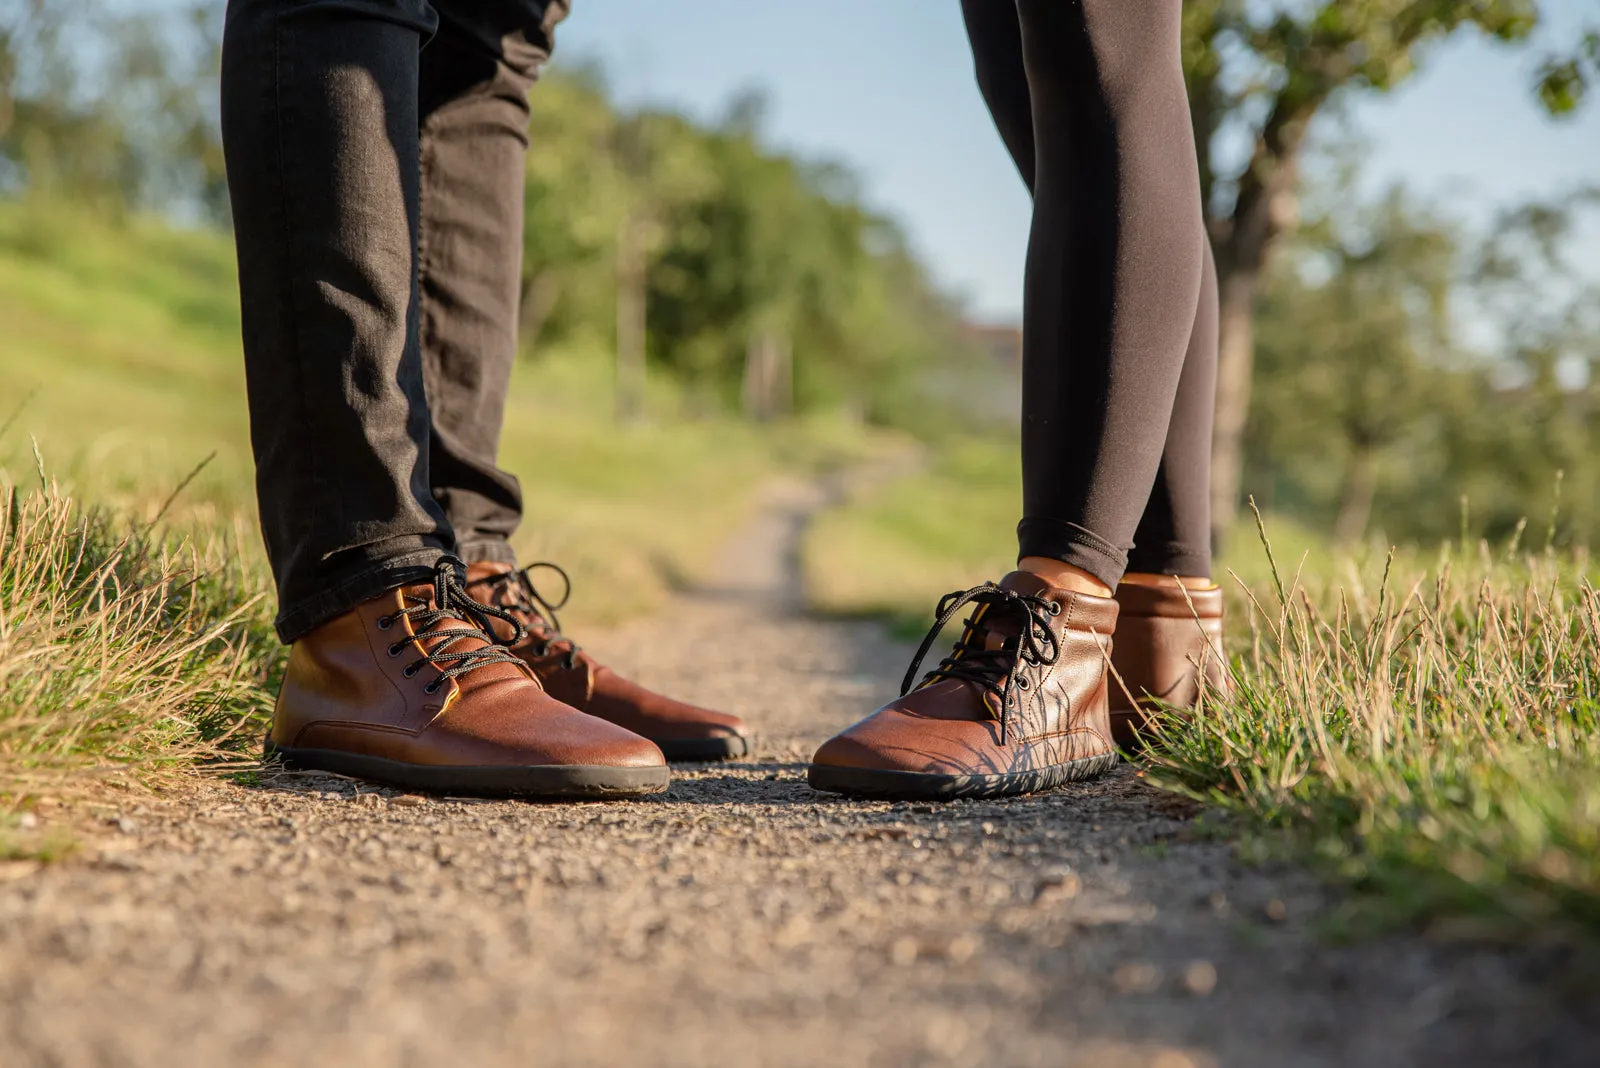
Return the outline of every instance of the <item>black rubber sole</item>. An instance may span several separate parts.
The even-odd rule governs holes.
[[[927,800],[946,801],[967,798],[992,798],[1039,792],[1070,782],[1096,777],[1115,768],[1119,759],[1116,751],[1043,768],[1008,773],[955,775],[840,767],[812,764],[808,772],[808,783],[816,790],[865,797],[900,800]]]
[[[678,762],[705,762],[725,760],[745,756],[749,750],[747,739],[740,736],[678,740],[654,740],[668,761]]]
[[[265,748],[265,759],[277,759],[287,769],[329,772],[419,792],[465,796],[496,797],[579,798],[597,799],[638,797],[664,791],[669,786],[669,770],[665,767],[629,767],[566,765],[513,766],[436,766],[411,764],[378,757],[327,750],[283,747],[268,742]]]

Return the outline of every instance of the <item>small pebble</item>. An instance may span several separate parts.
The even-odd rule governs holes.
[[[1155,965],[1147,962],[1129,962],[1118,966],[1112,977],[1112,985],[1120,994],[1145,994],[1153,992],[1160,987],[1162,979],[1161,969]]]
[[[31,830],[37,827],[39,821],[36,815],[32,812],[23,812],[17,818],[17,826],[23,830]]]
[[[1185,990],[1198,997],[1206,997],[1212,993],[1217,983],[1217,972],[1215,966],[1209,961],[1200,960],[1189,963],[1184,971],[1182,980]]]
[[[1198,1062],[1186,1052],[1171,1049],[1159,1052],[1151,1062],[1151,1068],[1199,1068]]]
[[[1267,919],[1275,923],[1282,923],[1287,918],[1287,909],[1285,903],[1278,899],[1272,899],[1265,905],[1264,912]]]
[[[419,807],[427,804],[427,799],[419,795],[409,794],[395,797],[390,800],[391,805],[397,807]]]
[[[970,960],[980,947],[980,942],[974,935],[959,935],[946,946],[944,955],[953,963],[962,964]]]
[[[1049,905],[1076,897],[1081,889],[1081,879],[1074,873],[1066,872],[1047,875],[1040,879],[1034,888],[1033,901],[1039,905]]]

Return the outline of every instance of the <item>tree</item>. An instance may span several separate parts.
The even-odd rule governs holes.
[[[1600,204],[1600,193],[1583,191],[1506,210],[1481,237],[1434,215],[1398,190],[1366,206],[1344,185],[1310,189],[1311,218],[1281,250],[1265,280],[1257,322],[1256,402],[1246,431],[1246,467],[1252,491],[1264,506],[1334,530],[1346,542],[1378,528],[1388,540],[1440,541],[1466,533],[1504,542],[1524,527],[1536,547],[1548,538],[1590,545],[1600,536],[1600,287],[1569,261],[1586,212]]]
[[[1466,26],[1502,41],[1523,40],[1538,22],[1538,0],[1326,0],[1256,3],[1246,0],[1196,0],[1184,6],[1184,58],[1200,164],[1207,226],[1216,254],[1221,306],[1221,340],[1214,453],[1213,515],[1220,541],[1237,511],[1254,350],[1253,316],[1270,250],[1296,218],[1299,168],[1312,119],[1342,95],[1362,91],[1385,92],[1402,82],[1425,60],[1429,46]],[[1225,137],[1243,135],[1250,146],[1242,166],[1217,152]]]
[[[215,101],[221,10],[217,5],[198,3],[166,11],[108,12],[89,0],[0,0],[0,193],[33,193],[119,210],[126,208],[179,209],[218,220],[226,219],[226,191]]]
[[[1368,528],[1386,467],[1399,467],[1398,480],[1406,480],[1437,458],[1442,419],[1451,408],[1440,401],[1452,388],[1451,298],[1458,275],[1457,246],[1449,228],[1418,210],[1398,188],[1371,209],[1345,207],[1338,219],[1321,219],[1307,229],[1273,275],[1259,317],[1258,403],[1246,435],[1255,459],[1250,467],[1287,473],[1301,481],[1298,505],[1321,520],[1329,513],[1316,499],[1319,489],[1330,505],[1335,541],[1358,541]]]

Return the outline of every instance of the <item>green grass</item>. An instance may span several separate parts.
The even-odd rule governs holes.
[[[191,540],[78,505],[51,483],[24,487],[0,484],[0,812],[40,789],[58,790],[66,778],[89,767],[132,768],[144,773],[223,757],[255,742],[240,736],[267,704],[266,688],[280,655],[269,622],[270,610],[258,574],[241,565],[231,537]]]
[[[1511,934],[1572,928],[1600,936],[1600,604],[1586,555],[1526,554],[1479,545],[1447,546],[1432,554],[1403,550],[1354,573],[1357,581],[1340,584],[1306,571],[1286,573],[1273,565],[1270,583],[1249,593],[1248,641],[1235,663],[1234,686],[1190,722],[1169,722],[1164,753],[1153,760],[1154,780],[1243,816],[1268,847],[1287,845],[1357,890],[1349,909],[1364,922],[1438,924],[1445,929]]]
[[[1015,527],[1020,509],[1019,469],[1015,445],[991,438],[966,437],[951,439],[932,452],[922,470],[892,482],[863,488],[841,507],[822,514],[807,532],[802,554],[809,601],[820,611],[845,615],[887,616],[902,634],[925,629],[938,598],[946,592],[1000,577],[1015,565]]]
[[[809,531],[803,553],[810,598],[820,610],[845,615],[870,615],[890,618],[900,630],[921,632],[942,593],[999,578],[1015,566],[1015,527],[1021,511],[1020,466],[1015,438],[999,435],[954,437],[934,447],[921,471],[891,483],[868,487],[818,519]],[[1369,545],[1356,553],[1336,552],[1325,537],[1285,517],[1272,517],[1270,522],[1284,559],[1305,560],[1308,572],[1350,574],[1350,566],[1382,551]],[[1217,575],[1235,572],[1250,586],[1269,580],[1268,564],[1253,535],[1246,529],[1217,563]]]

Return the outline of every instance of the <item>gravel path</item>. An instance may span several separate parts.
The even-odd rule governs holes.
[[[1228,844],[1199,832],[1188,806],[1142,785],[1133,769],[1037,798],[930,806],[846,802],[815,794],[804,783],[804,761],[817,742],[894,691],[909,654],[871,623],[809,620],[796,614],[795,544],[821,492],[796,485],[775,493],[766,514],[731,541],[721,570],[739,579],[680,598],[665,615],[594,637],[590,645],[646,682],[746,714],[762,735],[748,763],[681,769],[663,800],[550,805],[417,799],[316,775],[283,776],[257,787],[214,782],[109,810],[74,860],[0,867],[0,1065],[840,1065],[1333,1066],[1594,1064],[1600,1011],[1561,945],[1512,950],[1405,939],[1335,949],[1316,933],[1329,904],[1304,875],[1240,865]]]

